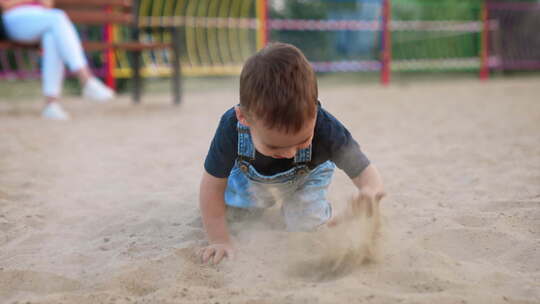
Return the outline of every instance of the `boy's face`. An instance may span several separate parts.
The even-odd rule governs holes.
[[[256,149],[260,153],[266,156],[278,159],[285,158],[293,158],[298,150],[299,150],[309,147],[313,139],[316,117],[312,118],[298,133],[286,133],[283,131],[274,129],[270,129],[265,126],[262,121],[255,118],[248,119],[241,110],[239,106],[235,107],[237,117],[240,122],[250,128],[251,136]]]

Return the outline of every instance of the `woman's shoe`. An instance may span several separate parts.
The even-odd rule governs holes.
[[[109,88],[98,79],[92,76],[85,84],[83,88],[83,94],[82,94],[84,98],[92,100],[99,103],[104,103],[114,98],[114,91]]]
[[[70,119],[70,115],[64,110],[58,102],[51,102],[46,105],[41,114],[42,118],[52,120],[68,120]]]

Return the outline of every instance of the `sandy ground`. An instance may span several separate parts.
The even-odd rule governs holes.
[[[39,120],[40,101],[16,102],[0,101],[0,303],[326,303],[540,303],[540,78],[485,82],[467,80],[388,87],[321,84],[321,98],[325,107],[345,123],[383,174],[389,196],[381,204],[383,226],[377,261],[328,275],[325,268],[298,258],[308,256],[289,234],[272,224],[277,214],[269,212],[259,225],[237,227],[236,240],[240,250],[236,260],[217,266],[201,266],[193,254],[205,238],[198,215],[198,186],[203,160],[220,114],[237,101],[237,88],[189,91],[181,108],[170,107],[167,96],[148,96],[144,105],[132,107],[126,97],[107,105],[93,105],[75,98],[65,102],[74,119],[64,123]],[[338,172],[329,195],[339,209],[355,191],[343,173]]]

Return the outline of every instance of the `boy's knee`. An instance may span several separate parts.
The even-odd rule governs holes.
[[[330,220],[332,216],[332,209],[330,204],[326,200],[301,206],[298,203],[296,206],[284,205],[282,209],[283,216],[288,230],[291,231],[313,231]]]
[[[227,220],[229,223],[236,222],[243,222],[251,220],[256,220],[262,217],[263,213],[264,213],[264,209],[260,208],[242,208],[227,206],[226,215]]]

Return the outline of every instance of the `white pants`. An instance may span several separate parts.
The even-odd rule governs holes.
[[[61,92],[64,76],[64,62],[71,71],[76,71],[88,65],[77,33],[75,28],[67,16],[62,10],[45,8],[39,6],[25,5],[9,10],[3,14],[3,18],[8,36],[13,40],[23,42],[36,42],[40,41],[43,51],[42,68],[43,90],[44,95],[48,97],[58,97]]]

